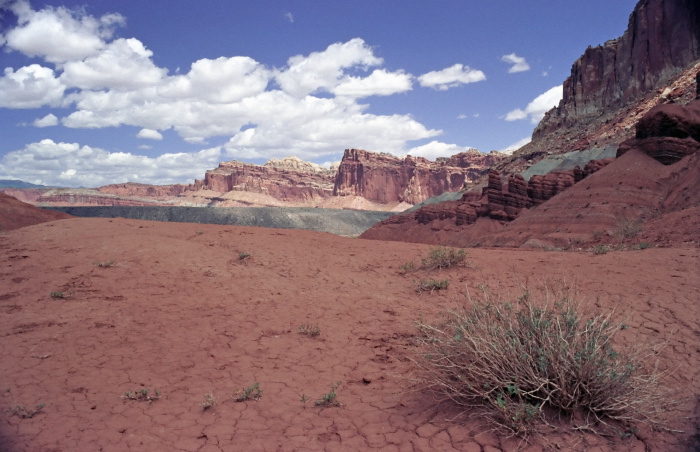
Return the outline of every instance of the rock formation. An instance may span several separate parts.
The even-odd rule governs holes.
[[[185,192],[193,189],[193,185],[178,184],[170,185],[152,185],[128,182],[121,184],[113,184],[104,186],[97,188],[98,192],[111,194],[123,197],[133,197],[157,199],[168,199],[176,197]]]
[[[264,165],[258,165],[242,163],[237,161],[223,162],[215,169],[207,171],[204,179],[195,181],[195,190],[205,190],[217,193],[211,198],[214,202],[223,194],[231,191],[254,193],[266,195],[277,200],[295,203],[311,203],[333,196],[333,173],[318,166],[292,157],[281,160],[274,160]]]
[[[468,237],[481,244],[485,235],[471,232],[475,227],[494,236],[493,224],[508,224],[509,238],[505,243],[520,244],[513,234],[528,235],[525,224],[545,231],[551,202],[546,202],[560,192],[566,197],[574,190],[582,210],[577,210],[560,196],[553,200],[561,214],[550,234],[591,231],[597,221],[601,227],[608,227],[621,217],[646,215],[651,211],[662,211],[660,205],[666,193],[671,193],[677,178],[656,167],[646,154],[665,164],[679,165],[689,178],[698,177],[700,98],[694,100],[700,93],[700,61],[700,4],[695,0],[640,0],[631,15],[628,28],[621,38],[606,42],[603,46],[591,47],[574,63],[571,75],[564,84],[564,96],[559,106],[549,111],[533,133],[533,141],[497,165],[479,182],[484,187],[479,199],[472,193],[461,200],[426,206],[410,214],[388,219],[363,234],[364,238],[370,238],[450,244],[465,244]],[[583,151],[590,156],[596,148],[614,149],[619,145],[614,171],[606,172],[610,177],[635,172],[623,165],[632,165],[640,174],[612,181],[596,178],[606,196],[619,195],[620,200],[606,199],[597,212],[592,208],[597,202],[592,191],[567,189],[609,163],[611,159],[583,162],[569,170],[534,176],[527,182],[518,173],[552,154],[566,154],[569,161],[575,161],[572,151]],[[673,194],[673,200],[682,199],[683,209],[697,209],[695,195],[688,184],[682,191],[685,195]],[[658,183],[635,181],[642,173],[642,166]],[[663,185],[663,193],[646,193],[657,184]],[[689,218],[693,215],[679,214],[678,218]],[[632,149],[635,157],[624,155]]]
[[[146,197],[141,198],[114,194],[100,191],[100,189],[52,189],[43,192],[34,202],[36,205],[43,206],[148,206],[169,205],[168,200],[164,199],[162,200]],[[155,190],[159,186],[153,186]]]
[[[630,16],[628,28],[620,38],[608,41],[601,46],[589,47],[572,66],[571,75],[564,83],[563,98],[558,107],[550,111],[538,126],[533,135],[533,140],[563,127],[579,126],[581,122],[591,121],[611,111],[619,109],[656,90],[700,58],[700,3],[695,0],[640,0]]]
[[[545,176],[533,176],[528,182],[519,174],[504,176],[494,169],[489,172],[487,186],[483,188],[480,195],[473,192],[464,194],[461,200],[427,205],[411,213],[396,215],[380,222],[361,235],[361,238],[388,240],[400,240],[411,241],[411,224],[432,227],[432,223],[439,222],[439,227],[452,226],[462,227],[474,224],[480,217],[503,222],[513,221],[525,210],[542,204],[610,163],[614,159],[606,159],[592,162],[583,169],[577,167],[572,170],[553,172]],[[394,225],[402,225],[401,230],[397,230]]]
[[[639,149],[664,164],[672,164],[686,156],[700,151],[700,95],[697,99],[684,106],[673,104],[660,105],[652,109],[637,123],[635,138],[623,142],[618,149],[617,153],[618,157],[634,148]],[[698,77],[698,89],[700,92],[700,71]]]
[[[410,204],[417,204],[430,197],[451,191],[458,191],[479,177],[491,166],[505,157],[503,153],[493,152],[486,154],[473,150],[432,162],[424,158],[408,156],[402,159],[388,154],[371,152],[357,149],[346,149],[339,167],[333,191],[334,196],[359,196],[382,203],[403,202]]]

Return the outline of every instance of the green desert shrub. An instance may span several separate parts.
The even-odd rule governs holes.
[[[421,259],[423,269],[430,270],[438,270],[464,264],[467,256],[465,249],[457,249],[449,247],[436,247],[429,250],[428,257]]]
[[[675,403],[661,380],[664,375],[654,363],[658,350],[652,347],[618,347],[614,340],[617,333],[625,328],[624,324],[614,322],[612,314],[587,314],[569,297],[543,295],[541,300],[535,300],[530,292],[510,302],[499,301],[485,292],[479,299],[470,299],[464,307],[448,312],[442,322],[435,324],[419,322],[421,353],[415,360],[420,370],[420,384],[443,399],[485,415],[499,430],[519,434],[531,433],[556,418],[568,419],[573,428],[603,433],[632,431],[636,423],[647,423],[655,426],[662,425],[668,411]]]
[[[259,382],[255,382],[254,384],[248,387],[241,389],[235,396],[231,396],[234,400],[238,402],[242,402],[252,400],[259,400],[262,396],[262,391],[259,386]]]

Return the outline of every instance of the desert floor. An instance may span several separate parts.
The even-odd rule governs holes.
[[[491,452],[501,450],[690,451],[699,446],[700,342],[699,312],[700,288],[700,247],[688,245],[602,254],[501,249],[469,249],[468,267],[401,275],[400,265],[426,257],[430,246],[354,239],[306,231],[154,222],[119,219],[65,219],[0,233],[0,451],[255,451],[450,450]],[[628,438],[603,438],[587,434],[552,433],[526,442],[494,434],[489,427],[412,386],[415,366],[410,359],[421,354],[414,341],[417,319],[439,319],[440,313],[465,302],[465,292],[475,293],[480,285],[507,297],[517,297],[525,286],[544,282],[576,286],[584,303],[606,312],[614,308],[629,324],[620,339],[636,343],[669,341],[660,354],[661,367],[674,370],[668,381],[685,399],[676,427],[681,433],[655,432],[644,426]],[[427,277],[451,280],[447,291],[415,293],[412,280]],[[159,390],[161,398],[151,402],[125,399],[125,393],[144,389]],[[261,399],[235,402],[241,390],[258,382]],[[33,417],[23,418],[6,409],[22,405],[30,412],[38,404],[46,405]],[[338,406],[315,406],[335,383]],[[320,334],[314,338],[297,331],[301,325],[319,326]],[[205,410],[201,405],[210,392],[219,403]],[[51,292],[62,292],[67,298],[52,298]]]

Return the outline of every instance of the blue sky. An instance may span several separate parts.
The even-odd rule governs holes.
[[[339,161],[345,148],[360,148],[397,155],[419,155],[432,159],[475,148],[483,152],[511,149],[526,142],[544,111],[559,102],[562,85],[573,63],[589,45],[599,45],[624,33],[635,0],[354,0],[350,1],[282,0],[109,0],[0,0],[0,162],[0,177],[59,186],[95,186],[126,181],[158,184],[191,182],[222,161],[233,159],[255,163],[291,155],[320,164]]]

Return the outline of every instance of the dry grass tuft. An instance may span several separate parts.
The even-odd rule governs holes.
[[[658,369],[655,356],[660,348],[645,346],[626,348],[614,346],[615,335],[626,326],[613,320],[613,314],[585,314],[576,302],[566,294],[555,297],[550,290],[543,290],[541,299],[536,299],[528,292],[512,302],[504,302],[483,290],[482,296],[477,300],[469,298],[469,305],[447,313],[444,321],[436,325],[421,322],[418,326],[421,333],[422,355],[416,361],[422,373],[421,384],[433,391],[443,400],[450,400],[462,407],[478,408],[501,432],[522,435],[535,432],[544,425],[550,425],[555,418],[568,420],[568,426],[576,430],[590,430],[600,434],[633,432],[636,424],[645,423],[657,428],[666,425],[668,411],[678,403],[662,383],[665,373]]]
[[[429,251],[428,257],[421,260],[423,269],[430,270],[439,270],[459,265],[464,265],[466,260],[467,254],[465,250],[439,246],[440,247],[432,248]]]

